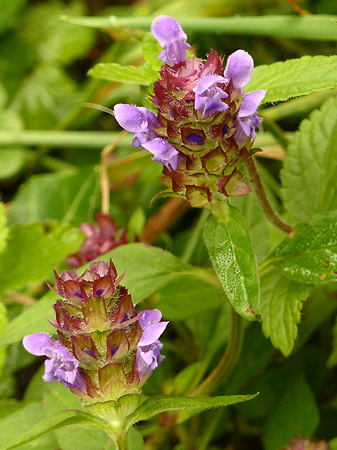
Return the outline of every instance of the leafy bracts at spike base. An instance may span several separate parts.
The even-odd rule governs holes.
[[[167,16],[160,16],[154,20],[151,29],[152,33],[163,49],[158,58],[166,63],[160,68],[160,78],[154,83],[154,94],[149,98],[157,108],[157,115],[145,108],[124,104],[117,104],[114,109],[115,119],[125,130],[134,133],[133,146],[140,147],[154,155],[152,159],[164,165],[162,182],[177,195],[187,198],[193,207],[204,207],[216,197],[246,195],[251,189],[241,181],[242,175],[238,169],[239,164],[249,156],[249,152],[256,137],[255,130],[262,124],[262,120],[257,114],[257,108],[267,92],[263,89],[246,95],[243,89],[251,78],[254,64],[251,56],[243,50],[238,50],[228,57],[226,67],[223,67],[223,60],[215,50],[211,49],[206,61],[195,57],[187,59],[187,37],[177,21]]]
[[[55,303],[56,320],[53,324],[57,330],[58,341],[43,333],[38,333],[24,337],[23,344],[27,351],[35,355],[44,355],[50,358],[45,364],[44,380],[48,382],[60,381],[87,403],[104,402],[117,399],[126,394],[138,394],[142,385],[150,374],[165,359],[160,353],[162,345],[159,339],[169,322],[161,322],[161,312],[157,310],[143,311],[137,314],[127,289],[119,285],[122,277],[118,277],[114,264],[100,261],[92,264],[80,277],[75,270],[64,271],[60,276],[56,273],[56,291],[62,298]]]

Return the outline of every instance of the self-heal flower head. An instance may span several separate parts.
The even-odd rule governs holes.
[[[256,135],[255,129],[261,125],[262,120],[257,114],[257,109],[265,94],[265,90],[246,94],[244,88],[252,76],[254,64],[252,57],[243,50],[238,50],[229,56],[225,68],[222,59],[216,51],[211,49],[206,61],[195,57],[187,59],[187,38],[180,25],[175,19],[165,16],[160,16],[152,23],[151,31],[163,49],[158,58],[168,63],[161,67],[158,80],[154,84],[150,99],[157,108],[157,114],[152,116],[152,123],[147,119],[149,112],[137,116],[137,129],[119,118],[118,107],[115,112],[116,119],[126,129],[135,133],[141,133],[141,147],[155,155],[153,159],[164,164],[162,182],[167,188],[177,196],[187,199],[193,207],[202,207],[221,197],[246,195],[251,189],[241,181],[240,164],[249,157],[249,153]],[[143,129],[139,130],[142,123]]]
[[[137,346],[136,363],[136,367],[141,379],[147,378],[156,367],[166,358],[159,353],[163,345],[159,340],[159,338],[166,328],[169,322],[161,322],[162,315],[158,308],[154,310],[148,310],[142,311],[139,315],[139,321],[143,334]]]
[[[187,42],[187,36],[178,22],[169,16],[161,15],[154,20],[151,27],[151,31],[153,35],[157,40],[163,49],[158,58],[167,63],[173,65],[186,60],[187,56],[186,50],[191,47]]]
[[[23,345],[26,350],[32,354],[38,356],[46,356],[51,359],[45,361],[45,373],[43,377],[44,381],[49,382],[59,381],[67,387],[75,387],[80,388],[81,382],[81,377],[78,370],[79,362],[71,355],[67,349],[56,340],[53,339],[45,333],[36,333],[36,334],[25,336],[23,340]]]
[[[58,341],[43,333],[24,337],[23,343],[26,349],[34,355],[44,355],[50,358],[46,362],[45,381],[60,381],[87,404],[111,401],[116,401],[121,397],[128,394],[140,395],[140,388],[150,374],[164,358],[160,353],[162,346],[158,339],[166,327],[167,322],[160,322],[161,314],[159,310],[141,312],[137,314],[130,295],[125,287],[119,285],[124,276],[118,277],[117,271],[112,262],[99,261],[90,264],[89,268],[82,275],[73,270],[64,271],[60,274],[55,273],[55,292],[61,296],[54,305],[56,320],[51,324],[57,329]]]

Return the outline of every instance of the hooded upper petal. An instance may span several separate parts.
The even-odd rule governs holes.
[[[234,89],[243,88],[249,81],[251,77],[253,72],[254,64],[253,59],[249,53],[243,50],[238,50],[230,55],[229,55],[224,73],[224,77],[232,80]]]
[[[161,138],[157,138],[147,142],[142,145],[142,147],[150,152],[154,155],[153,160],[161,163],[170,169],[176,170],[178,165],[178,161],[179,153],[174,146],[165,139]]]
[[[153,35],[157,40],[163,49],[158,58],[172,65],[173,65],[186,60],[187,56],[186,50],[191,46],[187,42],[187,36],[179,23],[171,17],[163,15],[159,15],[153,22],[151,27],[151,31]]]
[[[260,90],[245,95],[244,97],[241,105],[238,112],[238,117],[242,118],[252,116],[256,111],[261,102],[265,96],[267,91],[268,90]]]
[[[47,356],[48,349],[53,346],[58,342],[53,339],[48,335],[44,333],[34,333],[36,334],[25,336],[23,339],[23,345],[26,350],[30,353],[37,356],[43,356],[41,355]]]

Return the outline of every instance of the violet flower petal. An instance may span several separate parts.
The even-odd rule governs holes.
[[[157,138],[147,142],[142,145],[143,148],[148,151],[154,155],[153,160],[161,163],[170,169],[176,170],[178,166],[178,161],[179,153],[174,146],[165,139],[161,138]]]
[[[197,87],[193,89],[194,92],[199,95],[203,94],[206,91],[210,88],[218,83],[227,84],[228,84],[228,80],[225,78],[219,75],[206,75],[201,78],[201,79]],[[226,97],[229,95],[224,92],[224,93]]]
[[[53,339],[48,335],[44,333],[36,333],[32,335],[28,335],[23,338],[23,345],[26,350],[30,353],[34,355],[39,356],[46,355],[45,349],[48,348],[57,343],[57,341]]]
[[[163,345],[158,341],[151,345],[139,348],[138,346],[136,356],[136,368],[141,380],[147,377],[151,374],[153,370],[157,368],[159,365],[165,358],[164,356],[160,354],[160,350]]]
[[[197,87],[192,90],[195,92],[195,110],[202,110],[203,117],[216,112],[225,111],[229,107],[221,100],[229,96],[226,92],[224,92],[222,88],[218,87],[217,84],[227,84],[228,80],[222,76],[216,75],[207,75],[202,77]]]
[[[145,346],[150,345],[157,341],[166,328],[169,322],[158,322],[160,323],[156,323],[149,325],[148,324],[144,330],[143,329],[143,334],[138,344],[138,346],[142,347]]]
[[[116,104],[114,108],[114,114],[117,121],[121,127],[130,132],[136,133],[139,132],[144,132],[148,131],[149,127],[149,122],[156,121],[156,117],[151,111],[146,108],[133,106],[128,104]]]
[[[151,310],[144,310],[139,313],[139,322],[143,330],[146,326],[156,323],[159,323],[162,317],[162,312],[158,309],[155,309]]]
[[[268,90],[261,90],[246,94],[245,94],[241,105],[238,112],[238,117],[240,118],[252,116],[256,111],[259,105],[265,96],[267,91]]]
[[[159,15],[153,22],[151,26],[151,31],[153,35],[157,40],[163,49],[158,58],[169,64],[174,65],[187,59],[187,54],[186,50],[191,47],[187,42],[187,36],[178,22],[171,17],[163,15]]]
[[[228,56],[227,62],[224,73],[224,77],[232,80],[234,89],[238,89],[244,87],[249,81],[252,75],[253,71],[254,63],[251,55],[247,52],[243,50],[237,50],[237,51]]]

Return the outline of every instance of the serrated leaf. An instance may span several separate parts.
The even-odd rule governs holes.
[[[9,235],[7,245],[1,255],[0,262],[0,293],[4,294],[7,290],[18,289],[29,283],[39,282],[44,280],[52,271],[54,267],[62,261],[71,253],[77,251],[80,246],[83,239],[83,235],[78,229],[70,228],[66,225],[52,226],[50,232],[46,232],[41,224],[29,224],[27,225],[15,225],[9,229]]]
[[[7,224],[7,220],[4,203],[0,203],[0,254],[5,247],[8,235],[8,229],[6,225]]]
[[[276,248],[265,262],[265,264],[271,264],[281,269],[290,278],[296,281],[309,284],[320,283],[337,279],[337,210],[324,215],[319,215],[307,222],[302,223],[295,226],[295,235],[292,237],[288,237]]]
[[[299,131],[291,137],[281,176],[283,187],[282,191],[285,208],[295,219],[303,220],[319,212],[337,209],[336,183],[337,173],[336,143],[337,139],[337,98],[332,98],[325,102],[320,110],[315,110],[308,119],[302,121]]]
[[[309,290],[307,286],[288,279],[282,275],[281,271],[273,270],[261,277],[261,294],[260,307],[262,322],[262,328],[265,336],[270,338],[273,345],[280,350],[287,357],[292,350],[297,336],[297,325],[300,321],[300,314],[303,301],[307,298]]]
[[[83,426],[88,427],[98,425],[96,422],[92,423],[90,415],[78,410],[70,410],[68,411],[61,411],[50,417],[43,419],[31,427],[21,435],[7,443],[1,448],[4,450],[9,450],[15,448],[32,441],[46,434],[69,425]]]
[[[150,64],[157,72],[164,63],[164,62],[158,59],[159,54],[162,52],[162,48],[151,32],[144,33],[142,44],[142,48],[143,56],[146,62]]]
[[[285,383],[279,400],[274,406],[267,419],[264,429],[264,435],[263,437],[265,450],[277,450],[285,448],[292,436],[301,436],[310,438],[315,430],[319,422],[319,413],[314,396],[302,372],[296,372],[298,373],[288,374],[284,378]]]
[[[148,419],[162,412],[169,411],[195,409],[199,409],[201,410],[216,407],[226,406],[252,399],[259,394],[254,394],[252,395],[237,395],[213,397],[194,397],[172,396],[167,396],[163,395],[151,397],[143,402],[136,410],[134,413],[127,418],[128,425],[132,425],[140,421]]]
[[[37,175],[29,179],[20,189],[12,203],[8,213],[9,224],[56,220],[76,226],[92,218],[93,211],[95,207],[98,190],[98,174],[96,170],[90,169],[85,169],[61,173],[42,175]]]
[[[255,256],[247,223],[245,218],[235,207],[229,206],[229,210],[227,215],[221,213],[219,208],[219,213],[216,218],[215,215],[210,215],[207,220],[204,231],[204,237],[206,246],[215,271],[226,294],[234,309],[241,315],[250,320],[255,320],[259,312],[259,281]]]
[[[123,66],[116,63],[100,63],[95,66],[89,70],[88,75],[93,77],[110,81],[114,81],[126,83],[134,83],[147,86],[151,84],[151,83],[158,75],[157,71],[152,68],[150,64],[146,63],[141,66],[133,66],[131,65]]]
[[[328,367],[333,367],[337,365],[337,317],[336,315],[335,322],[333,328],[333,337],[332,348],[331,352],[329,356],[328,363]]]
[[[334,88],[337,84],[337,56],[319,56],[304,56],[298,59],[293,59],[282,62],[278,62],[268,65],[262,65],[255,68],[251,80],[245,88],[245,92],[252,92],[261,89],[268,89],[262,103],[284,101],[290,98]]]

